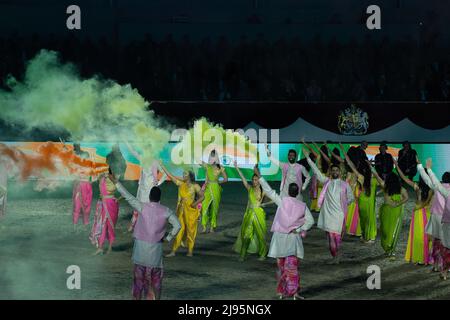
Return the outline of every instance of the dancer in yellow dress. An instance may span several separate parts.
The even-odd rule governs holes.
[[[397,161],[394,158],[394,164],[400,177],[410,186],[413,188],[416,194],[416,201],[414,210],[412,214],[409,232],[407,248],[405,255],[405,260],[410,263],[429,265],[432,261],[432,239],[425,231],[427,223],[430,219],[430,206],[433,195],[433,193],[420,177],[418,184],[407,178],[398,165]]]
[[[217,218],[221,197],[222,189],[221,184],[226,183],[228,180],[224,167],[220,165],[220,162],[216,151],[212,149],[208,163],[201,163],[206,172],[206,178],[204,194],[204,199],[202,203],[202,217],[201,221],[203,228],[202,233],[206,233],[206,229],[209,222],[210,225],[210,232],[213,233],[217,225]],[[219,180],[221,175],[224,179]]]
[[[204,196],[200,186],[195,183],[195,174],[191,171],[185,171],[182,178],[174,176],[166,169],[162,163],[160,163],[161,168],[166,174],[178,187],[178,199],[176,211],[181,225],[181,228],[174,241],[171,253],[166,256],[167,257],[175,256],[176,252],[180,246],[186,244],[188,249],[187,256],[192,257],[197,233],[197,229],[200,212],[197,205],[202,202],[204,198]]]

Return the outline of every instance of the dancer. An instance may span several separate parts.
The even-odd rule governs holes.
[[[443,212],[441,221],[442,223],[441,251],[442,263],[441,277],[444,281],[448,279],[448,271],[450,267],[450,190],[443,185],[436,177],[432,170],[432,161],[430,157],[426,163],[428,174],[431,180],[438,192],[442,195],[445,200],[443,208]],[[446,172],[446,181],[449,177],[450,173]]]
[[[318,180],[322,182],[324,186],[319,197],[319,207],[321,207],[317,225],[321,229],[325,231],[328,239],[330,252],[333,258],[333,263],[338,264],[339,262],[339,256],[342,237],[345,230],[345,221],[349,204],[354,201],[353,193],[348,183],[340,178],[340,167],[335,165],[331,166],[331,173],[330,178],[324,176],[313,162],[308,157],[309,151],[305,148],[303,148],[303,152],[308,160],[309,164],[317,176]]]
[[[377,180],[372,177],[372,172],[370,162],[360,162],[359,170],[355,165],[347,153],[345,153],[342,144],[340,147],[345,156],[346,161],[354,175],[359,192],[358,203],[361,232],[361,240],[367,243],[374,243],[377,233],[377,227],[375,207],[376,201],[376,194]]]
[[[288,152],[288,163],[279,162],[277,159],[271,157],[271,152],[266,145],[267,154],[268,158],[276,165],[281,168],[282,174],[282,178],[280,186],[280,193],[281,197],[288,196],[288,187],[290,183],[296,183],[299,187],[301,191],[299,193],[297,197],[298,200],[302,200],[301,192],[306,190],[311,178],[309,174],[305,168],[301,164],[296,163],[297,157],[297,152],[291,148]],[[305,176],[305,183],[303,183],[302,177]]]
[[[116,190],[115,184],[113,182],[110,177],[113,173],[110,168],[109,171],[110,175],[105,173],[100,176],[99,184],[100,194],[100,198],[97,203],[94,221],[90,237],[92,244],[96,246],[97,250],[94,255],[103,254],[103,246],[106,239],[108,240],[109,244],[107,254],[109,254],[112,250],[112,245],[115,239],[115,231],[114,229],[118,219],[119,209],[119,203],[114,194]]]
[[[80,171],[78,175],[78,179],[74,181],[73,192],[73,220],[74,230],[76,230],[81,212],[83,216],[83,223],[85,227],[89,224],[93,192],[91,181],[91,176],[87,174],[82,171]],[[75,143],[73,146],[73,150],[76,155],[81,158],[85,159],[89,159],[90,157],[89,153],[85,151],[82,151],[79,143]]]
[[[265,259],[267,253],[266,234],[267,230],[266,221],[266,214],[262,206],[262,204],[265,194],[259,182],[259,176],[255,173],[252,178],[252,183],[251,187],[247,182],[246,179],[238,167],[235,160],[234,165],[244,185],[248,192],[248,201],[240,232],[234,247],[235,251],[240,254],[240,261],[244,261],[247,253],[258,253],[260,261],[261,260]]]
[[[280,299],[291,297],[295,300],[304,298],[299,295],[300,291],[300,280],[299,265],[300,261],[304,256],[304,251],[302,239],[306,237],[306,233],[314,224],[314,219],[305,203],[297,199],[297,195],[300,190],[297,184],[291,183],[288,187],[288,196],[283,198],[276,193],[260,175],[257,167],[255,166],[255,175],[258,176],[262,188],[269,198],[275,202],[278,206],[271,230],[273,234],[268,255],[270,257],[277,259],[278,270],[277,275],[278,281],[277,294]],[[305,157],[310,161],[309,157]]]
[[[419,178],[419,183],[417,184],[410,179],[404,174],[396,161],[394,159],[394,164],[402,180],[408,185],[412,187],[416,194],[416,198],[415,207],[411,219],[408,239],[407,248],[405,255],[405,260],[410,263],[427,265],[432,261],[431,252],[431,243],[430,238],[425,231],[426,226],[430,218],[430,206],[433,194],[422,178]]]
[[[328,148],[324,145],[319,148],[320,156],[312,147],[305,143],[304,139],[302,139],[302,143],[310,150],[310,158],[313,157],[318,168],[324,175],[329,176],[329,170],[331,162],[328,155]],[[318,181],[317,176],[313,173],[311,180],[311,196],[312,202],[311,200],[310,210],[313,211],[318,212],[320,209],[318,205],[318,198],[320,194],[323,187],[323,184]]]
[[[210,225],[209,233],[214,233],[214,230],[217,226],[217,219],[222,191],[221,184],[226,183],[228,179],[225,168],[221,166],[216,150],[212,150],[207,164],[202,161],[202,165],[206,172],[206,178],[204,195],[204,199],[202,203],[202,221],[201,221],[203,228],[202,233],[206,233],[208,222]],[[223,180],[218,180],[222,176]]]
[[[141,166],[140,176],[138,186],[136,197],[140,202],[145,203],[149,202],[149,196],[151,188],[155,186],[160,186],[164,182],[166,178],[165,174],[158,180],[158,165],[156,161],[153,162],[151,166],[144,166],[142,157],[128,142],[124,142],[132,155],[140,162]],[[131,222],[128,231],[131,232],[137,220],[138,212],[134,209]]]
[[[359,199],[362,192],[360,185],[357,180],[357,175],[352,172],[351,168],[346,165],[346,160],[341,158],[340,154],[339,149],[335,148],[332,153],[333,161],[334,164],[340,164],[341,172],[345,173],[340,175],[344,181],[344,178],[350,186],[352,191],[353,191],[354,201],[348,205],[346,223],[346,230],[347,234],[360,237],[362,235],[360,219]],[[348,153],[347,153],[342,148],[342,152],[346,157]],[[350,148],[349,151],[354,149]]]
[[[443,259],[441,254],[443,250],[441,239],[443,239],[442,229],[442,225],[441,221],[445,205],[445,198],[439,191],[437,186],[432,182],[429,176],[424,169],[418,158],[417,159],[417,169],[422,179],[434,192],[431,208],[431,216],[426,227],[426,233],[433,238],[431,255],[433,262],[433,267],[432,271],[437,272],[442,272],[443,268]],[[442,177],[442,186],[446,189],[450,190],[450,172],[445,172]]]
[[[120,193],[124,198],[134,209],[140,213],[134,231],[134,243],[132,259],[134,264],[134,276],[132,293],[135,300],[145,299],[148,300],[159,300],[161,296],[162,281],[163,275],[163,240],[170,242],[177,234],[181,227],[180,222],[170,209],[160,204],[161,190],[157,187],[153,187],[150,192],[149,198],[149,202],[141,202],[130,194],[118,181],[116,177],[110,174],[109,178],[115,185]],[[168,235],[164,238],[166,231],[167,222],[172,225],[172,229]]]
[[[170,179],[174,183],[178,186],[178,198],[176,212],[181,225],[181,229],[178,233],[176,238],[173,244],[171,253],[165,256],[168,257],[173,257],[180,246],[186,244],[188,249],[187,257],[192,257],[197,233],[197,229],[200,212],[198,205],[203,201],[204,197],[203,191],[202,191],[200,186],[195,182],[195,174],[191,171],[184,171],[183,177],[177,177],[171,174],[160,161],[161,168]]]
[[[380,216],[380,225],[381,245],[388,258],[395,259],[395,251],[399,235],[401,231],[403,219],[404,205],[408,200],[408,193],[401,185],[399,177],[394,173],[388,174],[385,181],[381,179],[381,178],[376,171],[376,169],[372,167],[372,172],[382,189],[384,194],[384,202],[380,208],[379,218]]]

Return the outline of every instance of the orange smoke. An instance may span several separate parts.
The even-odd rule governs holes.
[[[71,174],[81,174],[91,176],[97,175],[108,170],[107,164],[99,163],[86,159],[81,158],[73,152],[73,150],[68,149],[62,145],[56,143],[48,142],[41,145],[34,154],[27,154],[22,151],[15,148],[11,148],[5,145],[0,143],[0,154],[12,160],[19,170],[22,179],[26,179],[31,176],[40,176],[43,171],[48,171],[54,174],[65,174],[68,172],[61,172],[65,169]]]

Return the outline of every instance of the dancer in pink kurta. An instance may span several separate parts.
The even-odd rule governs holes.
[[[74,183],[72,200],[73,198],[73,219],[74,229],[78,225],[78,221],[81,213],[83,216],[83,223],[85,226],[89,224],[89,220],[91,208],[93,191],[92,190],[92,186],[90,180],[90,176],[83,172],[80,172],[77,179]],[[75,143],[74,146],[74,153],[81,158],[86,159],[90,157],[88,152],[82,151],[79,144]]]
[[[118,201],[114,196],[116,189],[114,184],[106,174],[101,176],[99,183],[100,193],[100,198],[97,203],[94,224],[91,232],[90,241],[98,248],[95,254],[103,254],[103,247],[105,240],[108,240],[109,244],[107,253],[110,253],[112,249],[112,245],[115,239],[115,233],[114,229],[117,222],[119,210],[119,205]]]

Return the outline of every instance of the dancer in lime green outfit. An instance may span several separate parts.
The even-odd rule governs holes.
[[[376,206],[376,191],[378,183],[376,179],[372,177],[370,181],[370,195],[363,191],[361,194],[358,201],[359,205],[359,214],[360,218],[361,230],[362,239],[367,242],[371,243],[375,241],[377,234]]]
[[[356,180],[356,183],[361,191],[358,199],[359,217],[359,222],[361,230],[361,240],[367,243],[372,243],[376,240],[377,229],[375,209],[376,184],[377,185],[376,179],[372,178],[371,166],[369,162],[361,162],[358,169],[348,155],[344,150],[342,145],[340,145],[341,149],[345,156],[347,163],[351,169]]]
[[[407,184],[413,188],[416,194],[416,201],[410,224],[407,248],[405,255],[405,260],[408,262],[427,265],[433,262],[431,254],[432,250],[432,239],[425,231],[426,226],[430,218],[431,213],[430,208],[433,193],[425,182],[419,177],[419,183],[417,184],[405,176],[395,160],[394,163],[400,176]]]
[[[382,180],[376,172],[374,168],[372,168],[373,174],[382,188],[384,193],[384,202],[380,208],[380,225],[381,245],[387,256],[391,258],[394,258],[399,235],[402,227],[403,219],[404,205],[408,199],[408,193],[401,185],[399,177],[394,173],[387,174],[386,181]]]
[[[237,166],[235,161],[235,167],[245,187],[248,191],[248,204],[244,216],[240,232],[234,247],[235,251],[240,254],[240,260],[243,261],[248,253],[258,253],[260,260],[265,259],[267,252],[266,235],[267,231],[266,218],[266,214],[262,207],[263,206],[262,202],[265,196],[265,195],[259,183],[259,177],[255,174],[252,178],[252,185],[250,186],[247,182],[244,176]]]
[[[210,155],[209,164],[203,163],[202,165],[206,171],[206,178],[204,194],[204,199],[202,203],[202,217],[201,221],[203,228],[202,233],[206,233],[207,224],[210,223],[210,232],[213,233],[217,225],[217,218],[221,197],[222,189],[221,184],[227,182],[228,178],[224,168],[220,164],[219,159],[215,150],[212,150]],[[223,180],[219,181],[219,176],[223,176]]]

